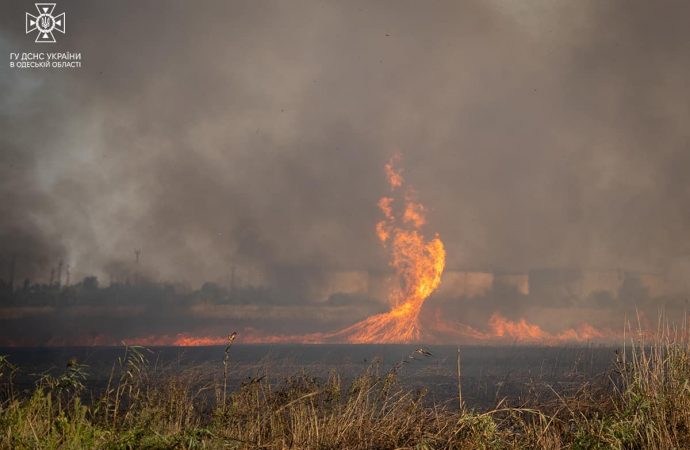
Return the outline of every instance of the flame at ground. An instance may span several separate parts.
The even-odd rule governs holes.
[[[290,342],[310,343],[329,342],[360,343],[401,343],[419,341],[422,335],[419,320],[419,313],[424,302],[439,286],[445,265],[445,248],[438,235],[427,241],[421,231],[426,222],[424,206],[416,201],[413,189],[403,189],[405,183],[401,171],[397,166],[400,157],[395,156],[384,166],[391,194],[380,199],[378,205],[384,217],[376,226],[376,232],[379,239],[390,252],[390,265],[394,270],[397,281],[389,294],[390,312],[375,315],[342,330],[330,333],[315,333],[296,336],[280,335],[268,336],[250,332],[241,334],[244,343],[267,343]],[[135,339],[132,343],[154,345],[177,345],[184,346],[221,345],[225,341],[220,337],[195,337],[184,333],[174,336],[154,337]]]
[[[399,157],[394,157],[386,164],[385,169],[392,195],[384,197],[377,204],[385,217],[375,226],[379,239],[390,252],[391,256],[390,266],[394,269],[397,283],[389,294],[389,298],[392,308],[389,312],[373,316],[331,335],[335,340],[353,343],[399,343],[417,341],[422,337],[419,319],[419,313],[424,302],[439,286],[445,265],[445,248],[438,235],[427,241],[420,229],[426,222],[424,206],[415,201],[415,193],[412,189],[402,190],[405,183],[401,172],[397,165]]]
[[[528,323],[524,318],[517,321],[512,321],[494,312],[489,321],[489,326],[492,331],[485,336],[488,338],[510,338],[517,341],[528,342],[556,342],[589,341],[595,339],[600,339],[605,337],[605,333],[585,323],[576,328],[571,328],[556,334],[549,333],[544,330],[538,325]]]
[[[485,342],[510,340],[526,343],[538,343],[553,344],[561,342],[586,341],[610,337],[610,333],[605,333],[587,324],[558,333],[549,333],[538,325],[529,323],[524,318],[514,321],[495,313],[491,316],[485,329],[480,331],[466,324],[447,322],[438,312],[423,329],[420,323],[420,312],[425,301],[440,285],[446,257],[444,245],[438,235],[430,239],[425,238],[422,229],[426,222],[424,206],[416,200],[415,190],[405,186],[405,181],[399,168],[399,156],[394,156],[384,167],[391,193],[381,198],[377,204],[384,217],[375,227],[378,238],[390,254],[390,265],[394,271],[396,281],[389,293],[390,311],[372,316],[339,331],[328,333],[314,333],[303,335],[266,335],[254,329],[245,329],[240,333],[243,343],[315,343],[330,342],[353,343],[404,343],[424,340],[430,342],[446,342],[450,339],[477,342]],[[224,345],[226,338],[215,336],[198,336],[182,333],[175,335],[142,337],[129,340],[129,344],[191,346]]]
[[[448,339],[484,342],[512,340],[527,343],[543,343],[550,344],[572,341],[583,341],[604,338],[605,334],[587,324],[555,334],[550,333],[524,319],[512,321],[497,313],[492,314],[484,331],[459,323],[447,322],[437,313],[423,329],[420,323],[420,311],[426,299],[438,288],[445,265],[445,251],[443,243],[438,235],[426,240],[421,228],[426,224],[425,207],[416,200],[416,192],[405,185],[405,181],[399,168],[399,157],[395,156],[384,167],[391,193],[381,198],[377,204],[384,218],[376,224],[376,234],[383,245],[390,253],[390,265],[394,270],[396,282],[389,294],[390,311],[372,316],[339,331],[328,333],[314,333],[303,335],[266,335],[252,329],[241,333],[243,343],[279,343],[283,342],[308,343],[336,342],[347,343],[404,343],[424,340],[430,342],[448,342]],[[222,345],[225,339],[221,337],[197,337],[181,334],[164,339],[168,344],[185,346],[206,345]]]

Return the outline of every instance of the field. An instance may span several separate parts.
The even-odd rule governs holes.
[[[201,348],[5,349],[0,365],[0,448],[286,448],[333,449],[538,448],[578,448],[661,449],[690,447],[690,347],[686,339],[665,331],[647,344],[637,338],[618,348],[590,347],[461,347],[458,371],[457,347],[379,346],[234,346]]]

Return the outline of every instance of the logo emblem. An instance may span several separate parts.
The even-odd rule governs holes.
[[[34,3],[39,14],[35,16],[27,12],[26,15],[26,34],[36,31],[37,35],[35,41],[37,43],[55,43],[54,30],[64,34],[65,32],[65,14],[64,12],[56,16],[52,14],[57,3]]]

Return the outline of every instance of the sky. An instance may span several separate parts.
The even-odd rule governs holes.
[[[388,190],[382,166],[393,154],[400,153],[405,177],[427,209],[428,232],[437,232],[445,244],[448,270],[523,273],[539,269],[625,270],[682,280],[690,274],[690,226],[688,60],[690,53],[690,6],[687,2],[530,0],[394,1],[124,1],[104,2],[60,0],[55,12],[66,11],[67,31],[55,44],[36,44],[24,31],[24,12],[34,10],[31,2],[7,1],[0,4],[0,54],[50,50],[81,52],[83,68],[66,70],[19,70],[0,63],[0,194],[4,204],[0,218],[0,259],[3,279],[14,256],[16,277],[45,283],[59,260],[69,264],[73,281],[94,274],[104,283],[121,280],[131,272],[135,249],[141,249],[140,271],[150,278],[198,288],[205,282],[227,283],[233,271],[243,282],[282,290],[284,304],[309,304],[310,287],[337,273],[388,270],[387,255],[373,232],[380,215],[376,202]],[[499,295],[484,304],[506,304]]]

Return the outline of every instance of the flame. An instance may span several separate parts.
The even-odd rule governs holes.
[[[380,198],[378,205],[384,218],[376,224],[376,234],[381,242],[390,252],[391,259],[389,264],[393,268],[398,282],[389,294],[390,312],[375,315],[346,328],[332,333],[313,333],[305,335],[266,335],[250,330],[240,333],[243,343],[310,343],[333,342],[358,343],[401,343],[419,341],[422,337],[419,314],[425,300],[438,288],[445,265],[445,248],[438,235],[427,241],[420,229],[426,224],[425,207],[415,200],[416,193],[408,188],[401,196],[399,191],[404,185],[404,179],[398,165],[400,157],[395,154],[384,167],[392,195]],[[209,336],[197,337],[183,333],[178,335],[140,338],[134,339],[130,343],[142,345],[166,345],[189,346],[222,345],[226,338]]]
[[[402,176],[401,170],[395,167],[399,164],[400,156],[399,154],[395,154],[385,165],[384,168],[389,184],[393,190],[403,186],[404,180]]]
[[[330,333],[314,333],[303,335],[267,335],[251,328],[247,328],[239,333],[244,343],[316,343],[331,342],[354,343],[401,343],[416,342],[423,339],[429,342],[447,342],[449,338],[479,342],[514,340],[519,342],[551,344],[562,342],[579,342],[612,337],[611,333],[601,331],[586,323],[555,334],[547,332],[538,325],[527,322],[524,318],[514,321],[496,313],[491,316],[484,332],[465,324],[445,321],[438,309],[431,319],[433,326],[425,326],[423,331],[420,321],[420,311],[427,298],[439,287],[445,266],[446,255],[444,245],[437,233],[429,240],[423,235],[422,228],[427,224],[425,207],[417,201],[415,191],[406,185],[399,166],[400,156],[395,155],[385,164],[384,169],[391,192],[379,200],[378,205],[383,217],[375,226],[376,235],[384,247],[390,254],[390,265],[394,271],[396,282],[387,297],[392,308],[388,312],[371,316],[346,328]],[[196,336],[184,333],[173,335],[137,337],[127,341],[128,344],[155,346],[192,346],[225,345],[227,338],[222,336]],[[93,338],[94,345],[118,345],[105,337],[100,336]]]
[[[529,324],[524,318],[517,322],[511,321],[496,313],[494,313],[489,320],[489,325],[495,337],[511,337],[520,340],[542,340],[546,337],[546,333],[537,325]]]
[[[173,341],[172,345],[177,346],[204,346],[221,345],[225,343],[223,340],[217,337],[196,337],[188,335],[178,335],[174,341]]]
[[[527,342],[541,342],[545,343],[554,342],[581,342],[604,338],[607,334],[586,323],[581,324],[578,328],[570,328],[556,334],[552,334],[547,332],[537,325],[528,323],[524,318],[517,321],[512,321],[504,317],[497,313],[494,313],[489,320],[489,327],[492,331],[485,336],[488,338],[503,338],[507,337],[518,341]]]
[[[426,222],[424,214],[424,209],[423,205],[411,202],[406,205],[403,217],[404,223],[411,223],[416,228],[421,228]]]
[[[378,205],[384,217],[376,226],[376,232],[379,239],[390,252],[391,259],[389,264],[394,270],[398,282],[388,295],[392,308],[389,312],[375,315],[331,335],[334,340],[352,343],[400,343],[420,340],[422,335],[419,319],[419,313],[426,299],[438,288],[445,265],[445,251],[443,243],[437,234],[430,240],[426,239],[420,230],[426,222],[424,206],[415,201],[415,192],[409,188],[402,196],[384,196],[379,200]],[[400,157],[396,155],[385,165],[385,171],[392,194],[397,194],[404,184],[401,171],[397,166]],[[401,214],[396,214],[395,201],[402,202]]]
[[[180,346],[184,347],[205,346],[224,345],[227,338],[216,336],[196,336],[186,333],[179,333],[175,335],[166,335],[139,337],[124,340],[127,345],[155,346]]]
[[[577,328],[571,328],[557,334],[551,334],[535,324],[530,324],[524,318],[514,322],[495,312],[489,320],[485,331],[478,330],[466,324],[446,322],[437,310],[430,327],[421,328],[420,312],[425,301],[439,286],[445,266],[445,251],[443,243],[437,234],[432,239],[426,239],[421,229],[427,224],[425,207],[416,200],[416,191],[406,186],[401,171],[398,167],[400,158],[396,154],[384,167],[390,191],[377,202],[383,217],[376,225],[375,230],[379,240],[390,253],[390,265],[394,270],[396,282],[387,296],[392,308],[388,312],[371,316],[353,325],[332,333],[314,333],[303,335],[265,335],[255,330],[241,333],[243,343],[313,343],[332,342],[355,343],[404,343],[425,340],[431,342],[445,342],[448,338],[476,341],[500,341],[508,339],[529,343],[549,343],[581,341],[603,338],[606,334],[585,323]],[[196,337],[178,334],[174,339],[165,339],[172,344],[185,346],[223,344],[223,337]]]

